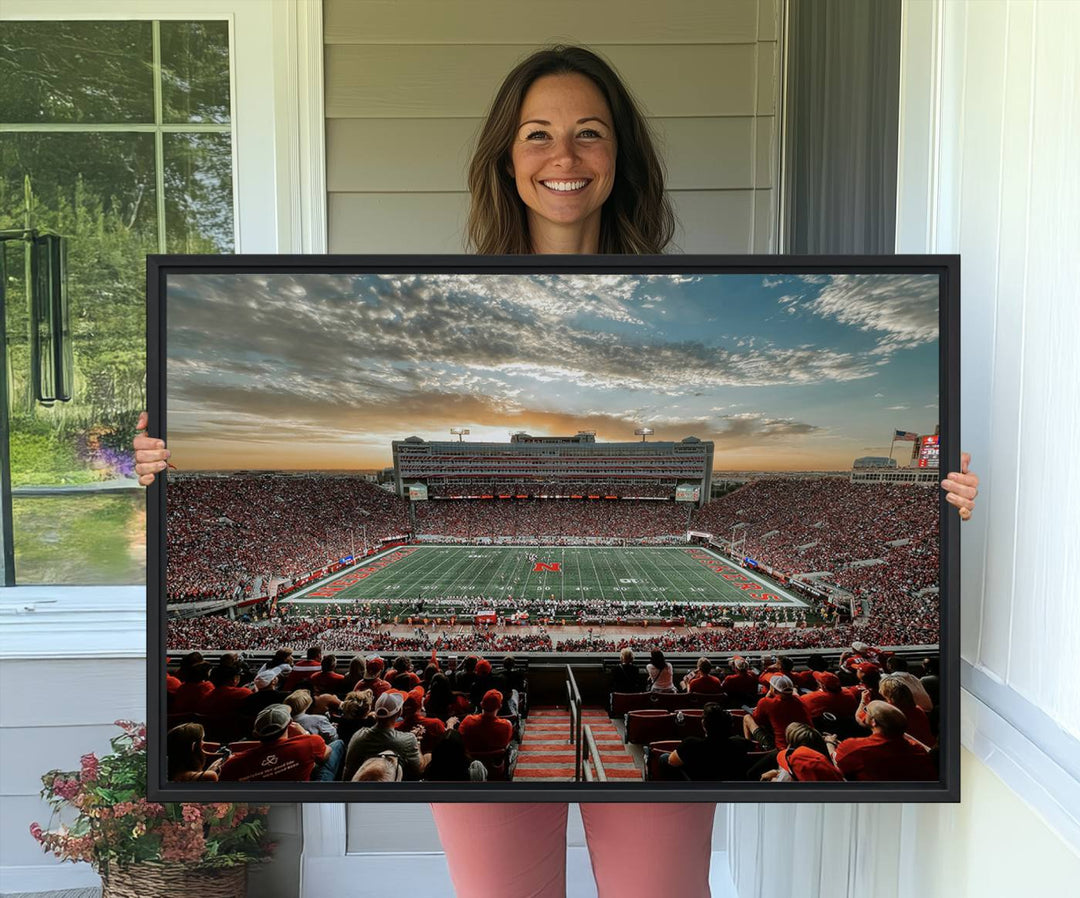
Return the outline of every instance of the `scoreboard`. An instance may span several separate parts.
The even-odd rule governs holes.
[[[683,483],[676,487],[675,502],[690,502],[697,503],[700,501],[701,491],[700,485]]]
[[[919,437],[915,447],[915,457],[919,468],[935,469],[939,468],[939,435],[934,435]]]

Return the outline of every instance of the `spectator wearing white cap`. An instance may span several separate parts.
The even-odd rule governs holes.
[[[790,723],[802,723],[811,726],[811,719],[806,709],[794,693],[794,684],[788,676],[778,675],[770,679],[768,693],[759,700],[752,714],[748,714],[743,718],[744,734],[747,738],[757,741],[767,748],[786,749],[785,731]]]
[[[390,750],[400,758],[405,777],[411,780],[417,780],[430,759],[430,755],[421,755],[417,736],[412,732],[396,731],[395,726],[402,713],[403,698],[400,692],[392,691],[381,695],[375,703],[376,725],[356,732],[350,741],[346,752],[343,775],[344,781],[350,781],[366,759]]]
[[[262,669],[256,676],[253,684],[256,691],[241,703],[239,709],[239,716],[243,719],[251,720],[266,707],[275,704],[282,704],[287,696],[285,692],[279,688],[283,677],[291,667],[286,664],[276,667]]]

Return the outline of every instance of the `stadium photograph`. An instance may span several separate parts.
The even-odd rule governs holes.
[[[161,618],[165,662],[154,675],[162,696],[163,782],[239,794],[252,783],[310,789],[314,797],[331,782],[363,801],[398,782],[429,795],[491,790],[636,787],[645,796],[716,786],[778,790],[781,783],[939,785],[942,762],[939,414],[939,279],[936,273],[437,273],[243,272],[219,268],[164,275],[162,363],[171,465],[166,477]]]

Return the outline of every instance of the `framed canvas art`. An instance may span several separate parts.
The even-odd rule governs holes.
[[[959,799],[958,516],[944,501],[939,482],[959,461],[959,257],[150,256],[148,261],[150,434],[165,438],[173,455],[148,494],[148,668],[152,797],[163,800],[334,801],[954,801]]]

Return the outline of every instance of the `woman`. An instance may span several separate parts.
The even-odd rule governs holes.
[[[843,780],[843,776],[833,763],[828,747],[828,741],[822,734],[811,726],[800,723],[790,723],[785,732],[786,749],[777,753],[774,762],[775,768],[760,774],[761,781],[789,782],[794,781],[837,782]]]
[[[297,689],[285,698],[284,703],[290,708],[293,721],[301,726],[308,733],[321,736],[328,744],[338,739],[339,735],[337,729],[325,715],[314,713],[308,713],[312,706],[313,700],[311,693],[303,689]]]
[[[611,687],[611,691],[617,693],[630,693],[639,692],[642,687],[642,673],[634,662],[633,652],[628,646],[620,651],[620,664],[613,671]]]
[[[167,733],[167,751],[168,781],[173,782],[188,782],[192,781],[215,782],[219,780],[219,771],[225,760],[225,756],[218,756],[206,767],[207,755],[204,750],[204,727],[199,723],[186,723],[173,728]]]
[[[341,706],[341,717],[337,725],[338,737],[347,745],[355,733],[362,728],[374,726],[377,720],[373,713],[374,697],[372,690],[353,691],[347,694]]]
[[[455,698],[449,678],[446,674],[440,672],[433,675],[425,703],[426,710],[429,716],[439,719],[445,723],[453,714],[453,708],[455,704]]]
[[[467,177],[472,202],[467,226],[470,246],[479,253],[663,253],[673,236],[674,220],[663,186],[663,173],[646,121],[617,75],[603,60],[584,48],[571,47],[537,51],[517,66],[502,83],[486,119]],[[565,891],[566,804],[433,804],[433,810],[457,893],[472,896],[563,896]],[[582,814],[600,894],[678,894],[690,897],[707,895],[714,804],[582,804]],[[146,486],[165,465],[168,453],[163,441],[139,435],[135,442],[138,479]],[[961,472],[943,482],[949,501],[969,515],[978,479],[968,473],[965,455]],[[139,420],[138,430],[146,427],[145,413]]]
[[[653,692],[672,693],[677,692],[674,682],[674,673],[672,665],[666,660],[662,650],[656,649],[650,653],[650,661],[646,666],[646,670],[648,681],[647,691]]]
[[[363,678],[364,680],[366,661],[364,656],[357,654],[352,659],[348,671],[342,684],[342,694],[346,695],[354,690]]]

